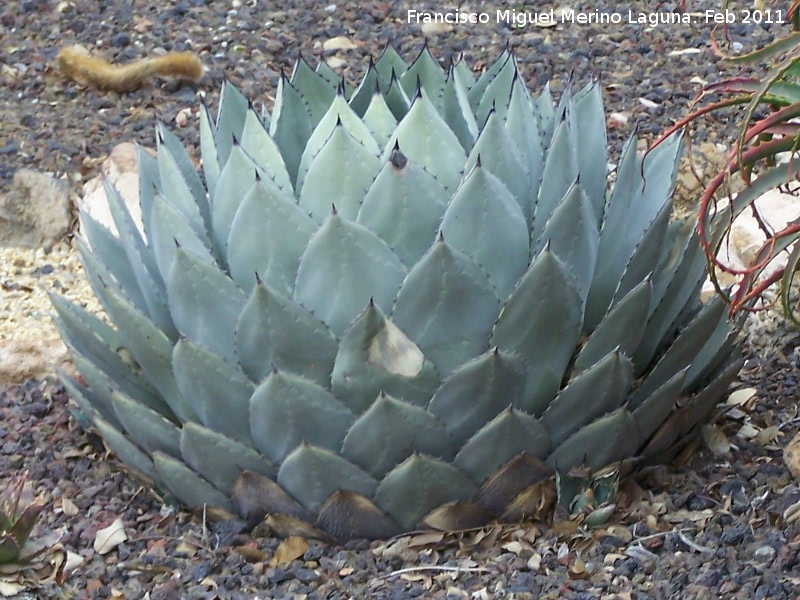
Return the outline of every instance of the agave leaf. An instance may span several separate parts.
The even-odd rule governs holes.
[[[609,352],[618,347],[621,352],[628,357],[632,357],[641,339],[649,315],[652,296],[652,285],[648,277],[632,290],[612,309],[606,315],[598,326],[589,336],[577,357],[573,367],[573,371],[579,373],[596,363]]]
[[[328,64],[325,60],[320,60],[317,65],[315,72],[331,85],[338,86],[344,79],[332,68]],[[352,92],[352,89],[342,87],[346,98],[349,97],[349,92]]]
[[[175,330],[165,301],[164,284],[159,274],[155,258],[145,243],[135,225],[133,220],[117,190],[106,180],[104,186],[110,209],[120,235],[120,241],[136,276],[140,289],[144,295],[147,306],[146,314],[169,336],[173,336]]]
[[[241,148],[270,178],[280,190],[291,196],[293,192],[293,186],[284,159],[276,142],[269,135],[266,128],[252,107],[248,111],[240,142]]]
[[[525,382],[525,366],[521,358],[495,348],[458,368],[450,377],[446,379],[433,396],[428,407],[429,411],[443,422],[449,434],[458,445],[462,444],[482,427],[493,419],[523,394]]]
[[[547,459],[547,464],[560,473],[567,474],[572,468],[585,466],[594,471],[634,453],[639,442],[639,436],[635,420],[626,409],[619,409],[592,422],[575,433],[559,446],[555,450]]]
[[[582,324],[581,298],[571,275],[561,261],[546,248],[534,261],[509,298],[500,314],[491,337],[491,343],[502,349],[518,354],[527,362],[528,370],[524,397],[515,406],[538,417],[555,397],[579,337]]]
[[[503,183],[479,162],[467,176],[454,195],[442,218],[441,231],[449,245],[470,257],[486,271],[497,292],[498,297],[507,297],[528,266],[529,247],[530,243],[526,220],[519,205]]]
[[[301,190],[311,164],[340,125],[353,140],[357,142],[370,154],[378,156],[381,151],[367,126],[350,107],[342,94],[337,94],[327,111],[311,135],[302,156],[299,168],[296,189]],[[336,201],[337,205],[342,202]],[[342,175],[341,171],[338,175]]]
[[[587,331],[593,330],[607,312],[626,267],[637,246],[659,211],[651,211],[646,207],[640,205],[643,184],[641,160],[637,157],[635,137],[630,137],[623,147],[614,187],[609,199],[599,241],[597,266],[587,302],[586,327]]]
[[[533,108],[534,114],[544,145],[544,149],[550,146],[556,123],[556,115],[550,90],[549,82],[533,102]]]
[[[631,360],[616,349],[571,381],[558,395],[542,415],[541,422],[547,429],[554,445],[558,445],[580,428],[601,416],[614,410],[621,406],[630,388],[633,378]]]
[[[476,79],[470,67],[466,62],[462,53],[453,61],[453,67],[456,72],[456,74],[463,83],[467,90],[471,89],[475,83]]]
[[[349,100],[349,105],[355,114],[366,122],[365,116],[371,103],[375,101],[375,96],[382,96],[381,90],[388,86],[388,77],[383,82],[370,56],[370,61],[366,73],[362,79]],[[381,82],[385,87],[381,89]]]
[[[668,381],[673,374],[689,366],[724,317],[724,303],[718,295],[713,300],[703,308],[694,320],[679,334],[677,338],[646,377],[631,399],[631,407],[636,408],[652,393],[659,387]]]
[[[305,59],[301,56],[295,63],[290,82],[302,97],[306,104],[310,118],[310,125],[312,130],[316,127],[328,109],[336,94],[336,87],[326,80],[312,69]]]
[[[406,115],[412,103],[413,96],[409,97],[403,89],[394,71],[389,80],[389,85],[386,91],[385,96],[386,103],[396,120],[401,121]]]
[[[217,147],[215,141],[216,135],[216,126],[213,122],[206,104],[205,99],[201,99],[200,118],[200,147],[203,171],[205,178],[207,188],[213,201],[213,193],[216,187],[220,171],[220,164]]]
[[[649,365],[666,335],[670,330],[684,307],[688,306],[692,297],[698,294],[704,277],[706,273],[706,265],[705,256],[699,244],[695,234],[681,259],[681,263],[675,272],[663,295],[659,304],[655,307],[651,306],[652,312],[639,347],[634,356],[634,363],[639,373]]]
[[[175,415],[182,421],[197,420],[189,403],[182,396],[175,382],[171,362],[173,342],[145,316],[134,308],[131,304],[107,289],[104,296],[107,300],[106,309],[124,341],[124,346],[116,352],[129,352],[142,370],[142,375],[159,393]]]
[[[184,504],[192,508],[218,507],[227,510],[232,510],[228,497],[182,462],[160,452],[154,452],[153,461],[158,477],[177,498]]]
[[[632,415],[637,424],[641,439],[640,444],[646,442],[650,437],[664,422],[669,415],[676,407],[676,403],[681,396],[687,371],[683,369],[674,374],[669,380],[651,394],[632,411]]]
[[[138,179],[139,189],[139,205],[141,213],[143,227],[145,235],[149,235],[150,227],[150,215],[153,198],[156,192],[160,188],[158,161],[150,152],[138,144],[136,144],[136,150],[137,164],[139,175]]]
[[[76,352],[72,352],[72,359],[91,392],[90,400],[92,404],[107,420],[116,425],[117,421],[113,406],[112,393],[118,390],[132,400],[159,413],[169,420],[178,421],[168,406],[159,396],[155,394],[150,386],[132,384],[125,381],[120,382],[112,378],[100,369],[92,362]]]
[[[492,64],[484,71],[473,85],[469,88],[469,100],[474,112],[478,112],[479,106],[486,93],[486,90],[492,80],[496,78],[498,74],[509,60],[513,60],[511,54],[508,50],[504,50]]]
[[[92,217],[89,213],[80,212],[81,231],[86,237],[94,255],[99,259],[105,273],[111,276],[119,291],[142,312],[147,312],[147,303],[145,297],[140,288],[136,273],[129,260],[122,241]]]
[[[737,326],[725,319],[721,319],[716,328],[701,350],[693,360],[686,377],[686,389],[696,389],[710,376],[724,367],[724,363],[730,360],[732,350],[739,340],[739,332]]]
[[[302,375],[323,387],[330,387],[330,377],[337,351],[336,339],[325,325],[305,309],[274,290],[267,284],[262,283],[255,288],[242,311],[236,329],[236,348],[242,368],[252,381],[259,382],[265,378],[273,367]]]
[[[454,444],[441,422],[423,408],[402,401],[381,393],[369,409],[355,421],[345,437],[341,449],[342,456],[354,463],[378,479],[382,479],[392,469],[414,453],[421,453],[446,460],[452,460],[456,449]]]
[[[380,147],[384,148],[387,144],[397,126],[398,122],[388,105],[382,94],[376,90],[363,116],[363,121]]]
[[[313,220],[289,197],[269,183],[259,179],[246,193],[230,225],[230,234],[228,242],[228,259],[231,277],[245,293],[251,293],[258,277],[286,296],[292,294],[301,256],[317,227]]]
[[[159,413],[116,391],[112,391],[111,397],[114,410],[119,421],[131,439],[139,446],[152,455],[156,450],[174,457],[180,457],[180,450],[179,445],[180,431],[178,427]]]
[[[460,471],[447,463],[422,455],[415,454],[391,471],[381,482],[374,494],[374,502],[407,531],[413,529],[422,518],[433,509],[447,502],[459,500],[466,500],[475,492],[475,485]]]
[[[546,156],[539,193],[535,201],[532,224],[531,239],[534,248],[540,248],[539,242],[547,222],[550,218],[558,205],[568,192],[569,188],[575,184],[578,174],[576,150],[571,138],[569,121],[562,120],[556,130]]]
[[[313,129],[309,108],[304,98],[285,76],[282,76],[278,84],[269,132],[270,136],[278,144],[293,186],[296,181],[297,174],[302,154]]]
[[[389,245],[406,265],[414,265],[431,246],[446,208],[450,200],[450,196],[436,179],[416,163],[407,159],[397,148],[380,171],[363,200],[356,220],[375,233]]]
[[[539,185],[544,166],[544,147],[545,141],[537,123],[530,97],[526,88],[519,75],[513,84],[505,123],[505,128],[519,151],[528,176],[528,196],[523,198],[525,205],[523,209],[529,221],[534,208],[529,200],[538,196]]]
[[[340,490],[358,493],[372,498],[378,482],[362,470],[333,452],[304,443],[297,448],[282,464],[278,474],[278,483],[308,510],[313,513],[317,512],[323,504],[331,495]]]
[[[742,366],[744,360],[740,359],[731,363],[728,367],[720,372],[707,386],[696,393],[683,409],[685,414],[681,424],[681,435],[691,439],[690,434],[698,424],[708,419],[709,415],[733,382]]]
[[[407,70],[408,66],[403,59],[392,45],[388,44],[383,51],[375,63],[375,69],[380,76],[386,81],[390,80],[394,74],[400,76]]]
[[[176,185],[180,194],[185,194],[184,185],[188,189],[193,206],[189,209],[193,215],[198,209],[202,219],[201,223],[203,227],[201,233],[205,233],[206,228],[210,226],[210,208],[205,188],[192,160],[178,137],[166,128],[162,122],[157,124],[157,159],[160,175],[160,181],[163,189],[171,185]],[[173,195],[167,196],[173,201]]]
[[[247,193],[259,179],[260,175],[257,165],[246,155],[240,145],[235,144],[230,153],[230,157],[220,174],[214,195],[214,210],[212,218],[212,235],[215,248],[227,259],[227,248],[230,235],[230,230],[234,217]],[[269,181],[265,174],[261,181]]]
[[[216,353],[231,364],[236,364],[234,332],[239,315],[246,301],[245,295],[227,276],[214,266],[207,264],[179,247],[167,281],[170,306],[175,323],[182,335]]]
[[[252,439],[243,424],[249,421],[249,401],[256,387],[238,367],[231,366],[221,358],[205,348],[186,339],[181,339],[175,346],[172,357],[173,370],[176,382],[183,397],[191,400],[193,410],[205,426],[243,444],[252,446]]]
[[[255,391],[250,400],[250,432],[258,450],[274,463],[279,464],[302,443],[307,442],[334,451],[339,451],[344,437],[354,420],[352,413],[328,391],[303,377],[285,372],[273,371]]]
[[[249,102],[233,84],[226,80],[222,89],[218,114],[216,124],[215,140],[218,163],[221,168],[226,164],[229,158],[234,140],[240,140],[246,119]]]
[[[206,263],[214,264],[215,260],[209,249],[210,242],[203,233],[203,238],[199,237],[194,229],[185,219],[182,214],[166,201],[161,194],[157,194],[154,200],[152,226],[150,242],[162,278],[167,278],[179,246]]]
[[[318,153],[313,157],[300,190],[299,204],[320,224],[330,212],[333,205],[347,219],[356,219],[362,199],[381,167],[382,162],[375,153],[352,137],[341,123],[338,121],[333,131]]]
[[[113,408],[111,397],[113,386],[109,387],[110,378],[92,363],[74,350],[71,354],[73,363],[80,373],[87,386],[82,386],[73,381],[65,386],[80,409],[91,422],[96,416],[101,415],[118,428],[120,425]],[[90,387],[99,383],[103,386],[96,388]],[[82,373],[86,367],[86,374]]]
[[[469,475],[474,481],[482,483],[510,460],[522,453],[537,458],[543,458],[551,448],[550,437],[545,427],[535,418],[510,406],[482,427],[460,450],[454,462],[458,468]]]
[[[531,195],[528,168],[520,159],[520,150],[513,139],[506,130],[503,122],[495,111],[489,113],[488,119],[468,157],[465,168],[467,174],[478,162],[490,173],[499,179],[511,194],[523,212],[523,223],[527,225],[530,221],[532,214]]]
[[[379,238],[366,228],[334,213],[311,239],[301,259],[296,282],[294,298],[319,318],[338,336],[342,335],[371,299],[380,307],[389,308],[406,274],[406,269],[388,246]]]
[[[434,105],[439,109],[442,90],[445,84],[446,74],[431,53],[426,43],[417,57],[399,79],[402,88],[409,97],[415,97],[419,85],[426,91]]]
[[[673,203],[670,201],[665,204],[643,236],[624,271],[611,304],[612,308],[638,284],[652,273],[659,261],[667,231]]]
[[[515,57],[511,53],[508,58],[504,61],[494,77],[487,84],[481,96],[479,103],[475,112],[478,124],[485,124],[491,112],[496,112],[501,119],[505,118],[508,107],[514,80],[518,74]],[[471,96],[474,90],[469,90]]]
[[[410,271],[397,295],[392,318],[395,324],[412,340],[434,364],[442,377],[448,377],[459,365],[487,351],[490,331],[499,311],[499,302],[486,275],[475,262],[453,248],[445,241],[438,241],[431,249]]]
[[[459,139],[464,150],[468,152],[473,145],[478,136],[479,130],[477,122],[469,104],[467,83],[464,81],[464,71],[451,66],[446,80],[442,90],[441,110],[444,120]]]
[[[416,97],[407,114],[403,117],[388,144],[384,153],[384,160],[388,160],[397,143],[405,156],[421,165],[439,180],[442,185],[450,191],[455,190],[459,182],[466,158],[458,139],[437,111],[425,91]]]
[[[546,240],[551,252],[558,257],[573,276],[582,301],[585,304],[596,263],[599,235],[593,213],[582,187],[576,182],[567,192],[564,198],[554,211],[547,223],[542,234],[542,240]]]
[[[118,353],[124,346],[123,339],[118,332],[107,325],[100,319],[76,304],[52,294],[50,298],[57,315],[54,319],[60,332],[71,349],[85,357],[131,396],[138,396],[134,389],[155,396],[155,390],[142,378],[140,368],[125,355],[125,361]]]
[[[427,360],[419,348],[371,302],[366,309],[349,328],[341,340],[331,376],[331,389],[355,414],[365,411],[382,391],[407,402],[425,406],[440,383],[438,375],[431,362]]]
[[[221,434],[194,423],[186,423],[181,430],[180,445],[182,456],[188,465],[224,493],[229,494],[241,473],[245,469],[271,478],[275,476],[275,470],[261,455],[250,447],[235,441]]]
[[[93,423],[109,448],[113,451],[117,458],[148,477],[154,480],[157,476],[153,462],[150,457],[118,430],[118,428],[101,417],[96,415],[93,419]]]
[[[607,158],[605,153],[607,146],[605,120],[600,85],[594,81],[575,94],[571,99],[570,113],[575,124],[577,159],[581,180],[581,187],[589,202],[598,225],[601,221],[605,207],[607,181]]]

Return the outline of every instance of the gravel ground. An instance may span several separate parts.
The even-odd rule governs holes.
[[[33,590],[19,598],[233,599],[574,598],[796,598],[800,592],[800,539],[792,519],[800,494],[783,462],[782,447],[797,433],[798,340],[786,333],[764,353],[753,350],[737,386],[753,392],[739,392],[716,428],[709,430],[707,446],[691,446],[674,465],[655,469],[623,487],[618,508],[606,527],[583,529],[568,521],[497,527],[448,535],[426,533],[373,544],[353,543],[343,547],[296,539],[286,543],[266,535],[248,536],[238,521],[217,522],[167,506],[124,474],[97,437],[83,433],[68,413],[68,398],[57,384],[36,381],[0,389],[0,479],[24,470],[46,507],[35,535],[60,534],[60,541],[32,568],[0,576],[0,595],[14,593],[8,582],[23,583]],[[346,78],[356,81],[370,54],[376,56],[389,39],[407,56],[417,53],[426,34],[405,22],[406,9],[431,10],[430,5],[371,1],[356,6],[305,2],[123,0],[91,1],[5,0],[0,10],[0,193],[18,168],[29,167],[68,178],[77,191],[116,142],[132,139],[151,146],[155,119],[168,123],[197,156],[197,94],[204,92],[213,107],[225,76],[252,99],[268,103],[281,69],[289,69],[299,50],[308,58],[341,59]],[[432,53],[443,60],[461,52],[478,70],[511,43],[532,91],[550,81],[556,96],[570,77],[579,82],[601,73],[608,112],[623,117],[609,121],[612,149],[635,129],[650,140],[684,113],[701,80],[714,81],[721,72],[708,47],[712,25],[575,25],[513,29],[494,23],[495,10],[513,6],[475,3],[470,8],[492,14],[492,23],[427,34]],[[95,92],[62,80],[52,64],[60,44],[83,43],[121,62],[164,50],[192,49],[200,53],[209,71],[197,89],[159,82],[127,95]],[[785,33],[786,26],[755,27],[736,20],[730,35],[746,48]],[[338,36],[348,36],[358,47],[346,52],[322,52],[322,42]],[[636,12],[671,11],[679,2],[625,2]],[[618,6],[598,0],[558,4],[600,14]],[[715,1],[687,0],[690,11],[719,8]],[[715,141],[715,127],[700,136]]]

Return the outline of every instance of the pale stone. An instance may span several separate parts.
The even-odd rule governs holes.
[[[28,169],[21,169],[15,172],[10,189],[5,193],[0,195],[0,246],[11,247],[38,248],[52,245],[58,241],[69,231],[71,220],[71,206],[67,187],[63,181],[58,180],[47,174]]]
[[[83,198],[79,204],[82,210],[86,212],[116,235],[117,230],[110,210],[103,183],[105,177],[112,184],[122,197],[134,221],[141,232],[143,231],[139,201],[139,184],[138,165],[136,155],[136,144],[129,142],[123,142],[114,147],[106,160],[101,167],[101,174],[86,183],[83,192]]]

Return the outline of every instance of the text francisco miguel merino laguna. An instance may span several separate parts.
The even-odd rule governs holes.
[[[486,12],[474,12],[457,10],[436,12],[411,9],[407,11],[407,23],[411,24],[442,23],[455,25],[485,24],[493,21],[523,27],[530,25],[547,26],[557,24],[605,24],[614,23],[643,24],[653,27],[660,25],[683,24],[693,24],[693,16],[687,13],[657,12],[642,12],[630,10],[622,12],[590,11],[583,11],[572,9],[549,10],[540,12],[532,11],[520,11],[509,9],[497,9],[494,14]],[[715,11],[707,11],[707,15],[699,14],[700,19],[715,23],[719,18]]]

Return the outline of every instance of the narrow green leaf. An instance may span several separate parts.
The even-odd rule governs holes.
[[[584,425],[620,407],[630,389],[633,378],[632,365],[630,359],[624,356],[619,350],[614,350],[574,379],[561,391],[542,416],[541,422],[547,429],[554,445],[558,445]]]
[[[533,262],[507,301],[500,314],[491,337],[491,344],[520,356],[527,362],[528,368],[524,398],[515,406],[535,416],[539,416],[555,397],[580,335],[583,315],[580,296],[572,277],[559,259],[546,248]]]
[[[293,186],[296,180],[301,157],[313,129],[309,109],[303,97],[283,75],[278,84],[270,127],[269,134],[279,147]]]
[[[270,136],[265,126],[252,107],[248,111],[241,139],[241,149],[266,173],[276,186],[289,196],[293,195],[293,185],[279,147],[275,141]]]
[[[520,159],[521,150],[506,130],[502,120],[495,111],[489,113],[488,119],[468,157],[465,167],[467,174],[478,162],[490,173],[499,179],[511,194],[519,206],[524,216],[524,224],[529,223],[532,215],[531,191],[527,166]]]
[[[597,261],[599,233],[597,229],[595,217],[581,186],[577,183],[570,187],[560,204],[556,207],[544,228],[540,242],[544,241],[549,247],[551,252],[558,257],[574,278],[582,303],[586,301]]]
[[[648,277],[631,291],[612,309],[606,315],[595,330],[591,333],[578,354],[573,368],[573,372],[580,372],[588,368],[596,363],[609,352],[618,347],[621,352],[628,357],[632,357],[642,337],[649,316],[652,297],[652,285]]]

